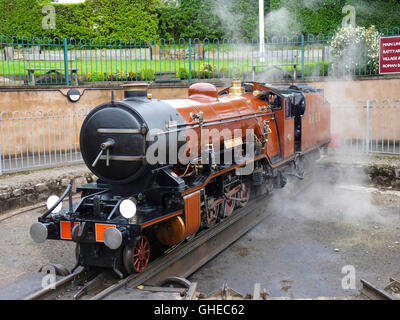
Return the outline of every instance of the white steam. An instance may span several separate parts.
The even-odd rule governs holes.
[[[233,6],[233,1],[223,0],[221,1],[215,1],[215,6],[214,4],[215,9],[214,13],[220,20],[222,25],[226,31],[230,38],[238,39],[241,38],[240,26],[237,22],[242,18],[242,14],[239,12],[235,12]]]
[[[296,21],[294,16],[287,8],[283,7],[282,8],[270,12],[266,15],[265,19],[265,23],[266,33],[271,36],[286,37],[295,35],[299,34],[300,29],[300,25]]]

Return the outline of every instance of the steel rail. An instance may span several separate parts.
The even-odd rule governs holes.
[[[85,273],[85,269],[78,271],[67,276],[61,279],[54,284],[54,290],[52,285],[46,288],[44,288],[29,295],[23,298],[22,300],[37,300],[45,298],[45,296],[50,295],[48,294],[54,295],[61,290],[67,285],[77,279]]]
[[[363,297],[364,296],[370,300],[398,300],[400,299],[396,298],[383,290],[379,289],[369,282],[363,279],[360,280],[360,281],[362,285],[362,290],[361,288],[360,293]]]

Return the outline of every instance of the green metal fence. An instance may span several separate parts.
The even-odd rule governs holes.
[[[304,79],[312,77],[340,77],[348,75],[367,76],[379,74],[377,57],[368,55],[370,48],[361,43],[358,49],[339,57],[332,49],[331,44],[334,34],[326,35],[303,35],[292,37],[277,37],[265,39],[265,45],[261,49],[258,39],[233,39],[125,40],[65,39],[0,37],[0,85],[72,84],[89,82],[148,81],[171,82],[185,80],[190,82],[205,79],[209,80],[239,78],[250,80],[291,79],[294,77]],[[382,35],[400,35],[399,28],[381,30]]]

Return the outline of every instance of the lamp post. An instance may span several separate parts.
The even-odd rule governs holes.
[[[265,29],[264,22],[264,0],[259,0],[259,38],[260,38],[259,42],[260,48],[259,47],[260,55],[260,62],[264,62],[264,58],[265,42],[265,36],[264,27]]]

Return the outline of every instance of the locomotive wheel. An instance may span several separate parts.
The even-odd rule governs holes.
[[[130,274],[143,272],[147,265],[149,261],[150,257],[150,243],[147,237],[143,235],[138,241],[137,240],[133,247],[127,246],[125,247],[123,255],[123,261],[126,271]]]
[[[226,199],[224,203],[224,217],[227,217],[231,215],[234,210],[236,202],[236,200],[232,199]],[[229,191],[233,189],[235,187],[231,187],[229,190]],[[236,194],[234,194],[233,197],[236,197]]]
[[[206,215],[206,223],[207,227],[211,227],[211,226],[215,225],[216,221],[217,221],[221,206],[221,204],[219,204],[214,207],[215,208],[210,209]]]
[[[243,183],[242,182],[241,189],[238,193],[238,198],[240,198],[243,200],[239,200],[237,201],[237,205],[240,209],[241,208],[247,205],[248,202],[250,197],[250,184],[247,182]]]

